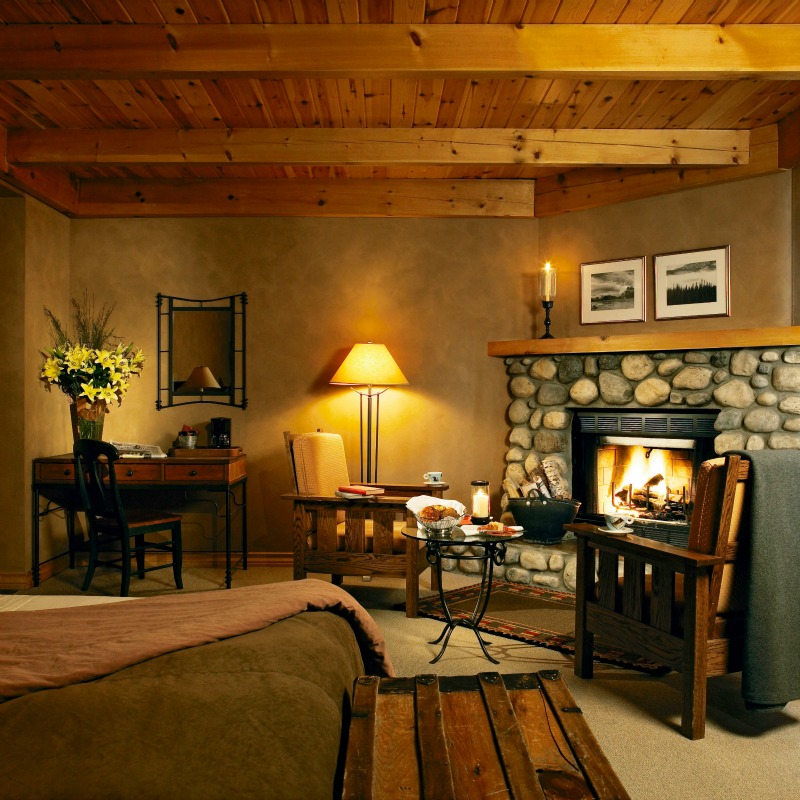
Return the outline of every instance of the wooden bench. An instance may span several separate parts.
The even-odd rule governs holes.
[[[566,800],[597,798],[624,800],[629,797],[600,748],[559,671],[505,675],[489,671],[475,676],[451,676],[421,675],[405,678],[360,677],[356,683],[343,782],[343,800],[384,800],[388,798],[425,798],[429,800],[458,800],[494,798]]]

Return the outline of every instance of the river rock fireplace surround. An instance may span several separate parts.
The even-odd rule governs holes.
[[[696,468],[701,461],[732,450],[800,448],[800,327],[493,342],[489,344],[488,355],[504,358],[510,402],[507,409],[508,436],[505,477],[521,485],[544,460],[556,467],[582,505],[577,518],[598,522],[605,502],[635,502],[660,512],[665,499],[648,496],[648,487],[636,487],[619,473],[618,453],[612,448],[628,446],[614,435],[644,439],[644,450],[670,452],[670,475],[651,466],[644,483],[652,478],[669,490],[666,503],[685,498],[687,520],[646,519],[636,523],[637,533],[677,544],[686,543]],[[503,575],[509,580],[574,590],[574,560],[568,548],[525,543],[515,546]],[[500,498],[504,521],[513,524],[505,492]],[[607,451],[600,437],[610,435],[615,441]],[[588,455],[585,448],[590,437],[592,449]],[[614,432],[599,429],[616,425]]]
[[[607,437],[620,446],[640,440],[649,456],[653,450],[667,450],[683,465],[682,474],[656,482],[670,486],[670,496],[691,506],[694,482],[684,469],[687,461],[695,468],[702,460],[731,450],[800,448],[800,327],[738,331],[715,331],[655,336],[622,336],[490,344],[490,355],[504,356],[510,397],[507,414],[509,425],[506,476],[519,483],[544,460],[557,467],[583,506],[579,515],[596,522],[612,503],[632,506],[629,483],[619,475],[613,452],[601,449]],[[649,491],[642,502],[640,486],[638,505],[649,505]],[[652,468],[650,478],[661,474]],[[658,516],[638,513],[639,517]]]

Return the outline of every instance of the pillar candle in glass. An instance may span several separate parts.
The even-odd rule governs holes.
[[[473,524],[481,525],[489,522],[490,518],[490,507],[489,482],[484,480],[476,480],[471,482],[471,516]]]
[[[555,270],[548,261],[543,268],[539,272],[539,296],[541,301],[546,302],[552,302],[556,296],[557,286],[557,274]]]

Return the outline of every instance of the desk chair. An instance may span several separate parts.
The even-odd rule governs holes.
[[[746,539],[750,515],[744,508],[749,501],[749,462],[736,454],[702,463],[699,474],[687,550],[633,535],[618,538],[597,532],[597,527],[583,523],[564,526],[578,537],[574,674],[583,678],[592,678],[594,637],[682,672],[682,700],[681,733],[689,739],[702,739],[705,731],[707,678],[741,670],[743,660],[746,581]],[[619,560],[623,560],[623,575],[619,573]]]
[[[316,432],[303,434],[283,433],[295,494],[282,496],[292,501],[294,513],[293,542],[293,576],[295,580],[305,578],[307,572],[331,574],[334,583],[341,583],[344,575],[362,576],[387,575],[404,577],[406,582],[406,617],[416,617],[418,612],[419,577],[429,566],[424,542],[404,538],[400,532],[405,525],[417,526],[414,517],[406,508],[407,498],[419,495],[442,496],[448,485],[434,488],[424,485],[369,484],[385,488],[385,494],[362,500],[347,500],[334,495],[339,486],[350,484],[343,441],[339,434]],[[439,587],[432,572],[432,588]]]
[[[131,559],[135,557],[137,574],[141,580],[147,572],[172,566],[176,588],[183,589],[181,572],[182,558],[181,516],[166,512],[145,509],[125,510],[119,493],[114,466],[120,456],[116,448],[106,442],[84,439],[75,443],[73,451],[77,461],[75,471],[77,488],[86,518],[89,537],[89,562],[82,590],[88,590],[97,566],[107,566],[121,570],[122,576],[120,596],[128,596],[131,572]],[[172,562],[145,567],[145,552],[149,550],[172,553]],[[150,541],[145,536],[166,531],[170,538]],[[101,560],[100,553],[112,552],[112,556]]]

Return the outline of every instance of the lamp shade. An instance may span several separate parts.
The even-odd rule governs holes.
[[[356,343],[330,381],[330,384],[386,386],[408,384],[407,380],[385,345],[370,343]]]
[[[192,389],[196,390],[209,389],[217,389],[221,388],[210,369],[204,366],[199,366],[194,368],[186,381],[182,384],[181,389],[185,390]]]

